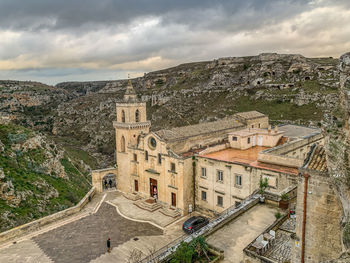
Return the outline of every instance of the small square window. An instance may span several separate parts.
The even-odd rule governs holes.
[[[201,199],[204,201],[208,200],[207,199],[207,193],[204,191],[202,191],[201,194]]]
[[[217,196],[217,205],[223,207],[223,197],[221,196]]]
[[[232,141],[237,141],[237,137],[235,136],[233,136],[232,139]]]

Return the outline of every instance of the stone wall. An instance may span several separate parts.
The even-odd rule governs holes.
[[[311,263],[323,261],[333,258],[337,258],[342,249],[340,238],[341,236],[341,228],[342,206],[332,179],[329,175],[310,171],[301,171],[309,174],[306,205],[307,205],[306,214],[305,249],[305,263]],[[292,246],[293,254],[292,262],[297,263],[301,262],[302,240],[303,215],[304,209],[304,188],[305,178],[301,173],[298,179],[298,186],[296,210],[297,217],[296,224],[296,240]]]
[[[251,169],[243,165],[230,163],[224,161],[209,159],[197,156],[196,179],[196,210],[204,212],[208,214],[219,213],[241,201],[248,196],[253,193],[254,190],[258,188],[258,185],[252,185],[251,182],[252,178]],[[241,185],[235,185],[235,175],[241,176]],[[223,175],[223,181],[217,181],[217,171],[221,171]],[[218,196],[221,196],[223,200],[223,206],[218,206]],[[206,168],[206,177],[201,176],[202,168]],[[202,191],[206,193],[206,200],[202,200]]]
[[[73,207],[64,210],[31,222],[14,228],[4,232],[0,233],[0,244],[23,236],[31,232],[36,231],[46,225],[54,222],[79,212],[91,199],[94,195],[97,190],[93,187],[84,197],[78,204]]]
[[[305,158],[305,154],[309,151],[313,143],[317,142],[323,144],[323,134],[319,133],[307,137],[303,139],[299,140],[293,141],[289,143],[269,149],[263,151],[258,154],[258,160],[262,162],[280,165],[298,168],[302,166]]]

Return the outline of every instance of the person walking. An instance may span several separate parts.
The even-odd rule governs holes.
[[[104,180],[104,183],[105,189],[109,189],[108,188],[107,180]]]
[[[111,189],[113,184],[113,183],[111,179],[109,179],[109,184]]]
[[[107,251],[109,254],[111,250],[110,249],[111,244],[110,239],[109,237],[107,240]]]

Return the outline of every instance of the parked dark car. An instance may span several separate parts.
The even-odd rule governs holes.
[[[207,218],[200,216],[193,216],[184,222],[183,227],[184,232],[190,234],[198,230],[209,223],[209,221]]]

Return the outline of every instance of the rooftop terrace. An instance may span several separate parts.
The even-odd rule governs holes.
[[[316,133],[320,133],[321,131],[322,130],[315,128],[311,128],[302,126],[287,124],[289,125],[283,125],[278,127],[279,131],[283,131],[284,132],[284,136],[291,138],[302,138]]]
[[[271,164],[262,162],[258,160],[258,156],[259,152],[264,151],[262,150],[271,149],[268,147],[256,146],[251,148],[244,150],[229,148],[222,150],[216,151],[209,153],[199,154],[199,156],[211,159],[222,161],[233,163],[245,164],[253,167],[279,172],[298,175],[298,169],[296,168],[279,165]]]
[[[259,152],[263,150],[268,149],[268,147],[256,146],[251,148],[244,150],[229,148],[222,150],[206,154],[200,155],[198,156],[200,156],[212,159],[230,162],[235,162],[249,164],[249,165],[253,163],[257,160],[258,154]]]

